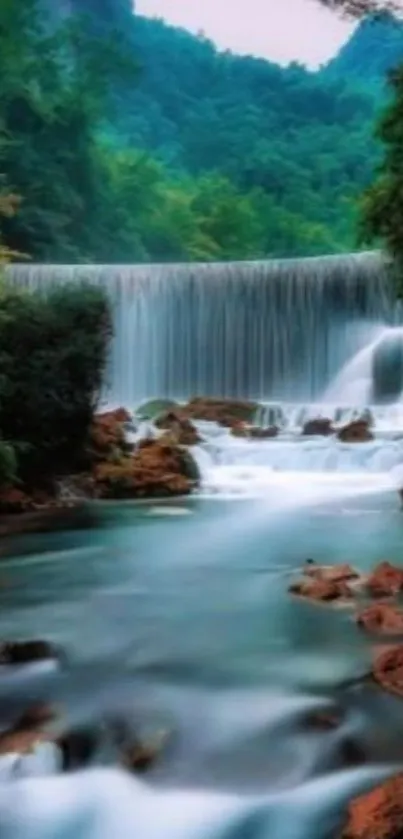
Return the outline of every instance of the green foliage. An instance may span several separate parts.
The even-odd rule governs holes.
[[[56,475],[80,466],[90,423],[99,394],[105,367],[111,328],[108,305],[103,293],[94,286],[77,284],[54,289],[46,296],[37,293],[29,294],[4,285],[0,288],[0,428],[4,439],[12,441],[19,454],[19,475],[25,480],[35,480],[36,484],[50,475]]]
[[[398,295],[403,298],[403,239],[402,235],[403,225],[403,66],[391,75],[391,85],[393,97],[379,125],[378,133],[384,147],[383,160],[378,170],[377,177],[373,185],[366,193],[363,200],[362,227],[361,231],[363,241],[384,244],[393,261],[394,267],[393,271]]]
[[[15,483],[17,476],[17,472],[18,468],[16,452],[12,445],[0,439],[0,490],[4,487]]]
[[[9,252],[28,253],[34,261],[59,263],[218,260],[315,254],[355,249],[356,199],[370,183],[379,157],[379,144],[372,136],[373,119],[384,96],[383,73],[403,44],[401,29],[385,21],[371,29],[364,23],[337,61],[315,74],[295,64],[285,69],[266,61],[218,52],[208,40],[131,13],[131,0],[69,0],[56,5],[49,0],[2,0],[0,7],[0,173],[11,193],[22,197],[18,213],[2,217],[0,235]],[[364,86],[362,69],[371,58],[373,70]],[[65,16],[70,11],[84,13],[77,18]],[[375,49],[378,37],[386,47]]]

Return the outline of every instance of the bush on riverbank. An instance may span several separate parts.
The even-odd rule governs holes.
[[[38,292],[30,293],[2,284],[0,288],[0,434],[5,442],[0,445],[0,483],[9,483],[15,469],[21,480],[29,486],[45,485],[57,477],[85,465],[85,454],[90,425],[99,396],[105,369],[112,328],[108,303],[103,291],[88,285],[70,285],[53,289],[46,296]]]

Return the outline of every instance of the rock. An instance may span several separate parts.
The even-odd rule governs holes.
[[[291,585],[289,588],[290,593],[301,597],[316,601],[327,602],[350,599],[352,597],[352,593],[350,589],[344,581],[337,581],[322,579],[318,579],[312,578],[312,579],[300,581]]]
[[[348,564],[343,564],[332,566],[319,566],[308,564],[303,570],[304,575],[319,580],[331,582],[340,582],[344,581],[355,580],[359,578],[359,574]]]
[[[379,564],[370,575],[367,581],[367,587],[370,594],[374,597],[384,597],[393,596],[403,590],[403,570],[386,561]]]
[[[18,665],[47,660],[57,660],[60,656],[60,651],[55,648],[51,643],[41,640],[35,640],[23,642],[5,642],[0,645],[0,665]]]
[[[360,796],[352,801],[348,808],[347,821],[341,833],[341,839],[401,839],[403,828],[403,775],[399,775],[387,780],[373,790]]]
[[[302,431],[302,436],[328,436],[334,434],[334,429],[331,420],[326,418],[316,418],[308,421],[304,424]]]
[[[403,697],[403,646],[400,645],[387,649],[375,658],[372,671],[374,679],[386,690]]]
[[[342,714],[340,710],[332,708],[333,709],[326,709],[315,711],[309,714],[304,721],[306,727],[320,731],[327,731],[334,730],[340,726],[342,721]]]
[[[127,423],[131,422],[131,415],[123,407],[115,410],[96,415],[93,420],[90,430],[88,449],[88,454],[91,461],[103,461],[107,460],[112,461],[118,459],[124,453],[128,451],[126,439],[125,427]]]
[[[10,753],[17,754],[24,754],[30,752],[35,744],[42,741],[49,740],[49,736],[45,730],[45,726],[54,720],[56,715],[54,709],[49,705],[45,703],[41,703],[30,708],[19,718],[13,726],[6,731],[0,732],[0,755],[3,756]]]
[[[264,428],[253,426],[243,422],[238,422],[231,427],[231,434],[236,437],[257,440],[271,439],[277,437],[279,433],[277,426],[272,426]]]
[[[149,420],[154,421],[162,415],[172,411],[176,412],[179,408],[177,403],[168,399],[154,399],[142,404],[136,411],[136,416],[141,420]]]
[[[160,756],[163,749],[169,737],[169,732],[165,731],[161,731],[156,733],[152,739],[143,742],[135,741],[124,748],[122,755],[122,763],[130,770],[137,773],[142,773],[146,772],[153,767]]]
[[[182,407],[181,411],[183,415],[190,419],[201,420],[215,422],[225,427],[231,428],[235,425],[242,423],[253,424],[254,419],[258,408],[258,403],[245,401],[227,399],[211,398],[195,398]]]
[[[202,440],[195,427],[189,419],[181,415],[180,411],[171,411],[164,414],[156,420],[155,424],[157,428],[169,431],[174,441],[179,445],[190,446],[199,444]]]
[[[363,419],[359,419],[352,422],[339,429],[337,436],[340,441],[348,443],[362,443],[371,441],[375,438],[370,430],[370,425],[368,421]]]
[[[97,750],[99,743],[99,739],[95,730],[82,728],[82,729],[73,730],[66,733],[57,739],[57,743],[61,751],[63,768],[68,771],[73,771],[85,767],[93,758]]]
[[[357,619],[357,624],[368,632],[376,634],[385,635],[403,634],[403,610],[397,607],[384,603],[377,603],[369,606],[358,614]]]
[[[385,330],[385,333],[374,350],[372,364],[372,373],[373,391],[371,397],[371,401],[375,404],[380,404],[391,403],[397,401],[403,389],[403,331],[399,328]]]
[[[99,464],[94,468],[92,490],[96,498],[113,499],[178,496],[188,494],[197,486],[200,477],[197,465],[189,453],[163,438],[158,441],[142,441],[132,456],[124,458],[118,464],[104,463]]]

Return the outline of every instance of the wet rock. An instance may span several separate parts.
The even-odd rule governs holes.
[[[169,732],[166,731],[156,732],[152,739],[143,742],[134,740],[134,742],[128,744],[122,751],[122,761],[124,766],[135,773],[144,773],[150,770],[158,760],[169,738]]]
[[[342,712],[338,709],[333,708],[329,709],[324,709],[312,712],[306,717],[305,724],[308,728],[320,731],[329,731],[337,729],[341,725],[342,719]]]
[[[386,561],[379,564],[369,576],[367,582],[367,588],[372,597],[383,597],[394,596],[403,590],[403,569],[393,565]]]
[[[359,573],[348,564],[343,564],[331,566],[322,566],[307,564],[303,570],[304,575],[319,580],[331,582],[338,582],[356,580],[359,578]]]
[[[58,738],[57,743],[61,751],[63,768],[68,771],[73,771],[84,767],[88,765],[95,755],[99,745],[99,738],[97,732],[89,727],[70,731]]]
[[[376,634],[385,635],[403,634],[403,610],[397,607],[384,603],[377,603],[369,606],[358,614],[357,619],[357,624],[368,632]]]
[[[403,646],[399,645],[385,650],[375,657],[372,671],[374,679],[386,690],[403,697]]]
[[[30,707],[16,722],[13,726],[6,731],[0,732],[0,756],[11,754],[22,754],[29,753],[36,744],[42,741],[48,740],[49,736],[46,732],[46,726],[55,719],[55,711],[51,706],[43,703]]]
[[[88,448],[88,454],[91,461],[112,461],[116,460],[129,449],[126,442],[125,425],[131,421],[131,415],[125,408],[120,408],[115,410],[96,415],[93,420],[90,430]]]
[[[324,602],[332,602],[338,600],[347,600],[352,598],[352,593],[350,589],[343,580],[339,581],[312,578],[294,583],[289,588],[289,593],[315,601]]]
[[[136,417],[141,420],[150,421],[154,421],[162,415],[172,411],[176,411],[180,408],[175,401],[167,399],[154,399],[142,404],[136,411]]]
[[[334,434],[334,429],[331,420],[326,418],[315,418],[317,419],[312,419],[306,422],[303,427],[302,432],[303,436],[328,436]]]
[[[184,416],[178,411],[171,411],[164,414],[156,420],[155,424],[157,428],[169,431],[173,439],[176,444],[187,446],[191,446],[199,444],[202,440],[195,427],[189,419]]]
[[[197,397],[193,399],[181,408],[183,415],[191,419],[215,422],[225,427],[231,428],[240,423],[246,423],[252,425],[258,408],[258,403],[245,401],[226,399]]]
[[[34,640],[22,642],[5,642],[0,644],[0,665],[18,665],[47,660],[58,660],[60,657],[60,651],[49,642],[42,640]]]
[[[245,423],[238,422],[231,427],[231,434],[236,437],[257,440],[263,440],[272,439],[278,436],[279,430],[277,426],[272,426],[264,428],[249,425]]]
[[[341,833],[341,839],[400,839],[403,834],[403,775],[399,775],[386,781],[370,792],[362,795],[352,801],[348,808],[347,821]]]
[[[368,421],[363,419],[359,419],[348,424],[342,428],[337,432],[337,436],[340,441],[348,443],[362,443],[372,441],[374,438],[370,429],[370,425]]]
[[[133,455],[122,459],[118,464],[104,463],[99,464],[94,468],[92,491],[97,498],[112,499],[179,496],[188,494],[197,486],[200,477],[197,465],[189,453],[185,450],[162,438],[158,441],[144,441],[140,443]]]

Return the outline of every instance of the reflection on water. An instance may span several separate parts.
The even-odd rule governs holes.
[[[333,829],[352,790],[362,790],[400,760],[403,744],[403,715],[400,702],[381,693],[364,678],[371,656],[370,644],[355,626],[351,609],[326,609],[291,600],[286,592],[291,576],[308,556],[322,562],[349,561],[364,570],[382,558],[401,562],[403,522],[396,497],[388,492],[336,497],[324,504],[299,506],[282,516],[277,485],[260,500],[193,499],[173,503],[100,507],[97,528],[14,539],[1,566],[0,631],[1,638],[46,637],[64,647],[68,663],[60,669],[25,670],[0,677],[0,714],[4,722],[29,700],[50,699],[62,707],[70,724],[87,725],[118,714],[128,717],[139,731],[167,727],[173,734],[165,753],[144,783],[111,768],[107,751],[96,756],[98,767],[65,777],[14,781],[12,797],[6,784],[0,784],[0,836],[5,839],[74,839],[151,839],[207,836],[282,839],[324,837]],[[334,729],[320,730],[309,722],[316,709],[336,708],[340,724]]]

